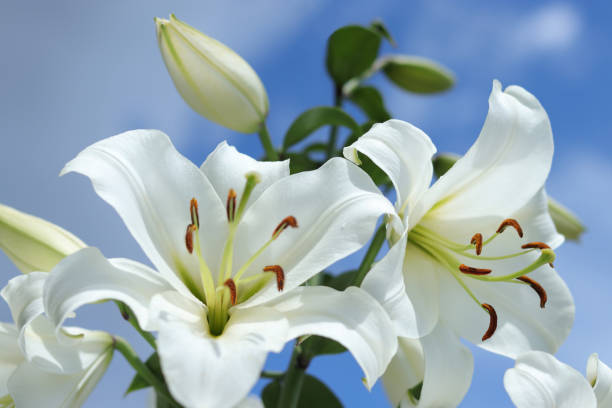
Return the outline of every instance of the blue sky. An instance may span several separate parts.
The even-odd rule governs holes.
[[[256,157],[262,153],[256,136],[233,133],[198,116],[178,97],[161,60],[155,38],[153,16],[165,17],[171,12],[236,50],[252,64],[267,87],[271,109],[268,126],[277,145],[294,117],[307,108],[332,102],[331,84],[324,71],[325,38],[335,29],[349,23],[367,23],[377,16],[384,20],[398,43],[397,50],[385,45],[383,51],[429,56],[454,70],[458,81],[452,92],[427,97],[405,94],[378,76],[370,81],[379,86],[394,117],[412,122],[431,136],[440,151],[465,152],[477,136],[486,114],[488,96],[493,78],[499,78],[504,85],[519,84],[536,95],[548,111],[555,135],[556,153],[547,191],[577,212],[589,228],[581,243],[567,243],[558,252],[557,269],[572,291],[576,302],[576,324],[557,356],[583,372],[589,353],[598,351],[602,360],[612,363],[612,334],[606,314],[612,286],[608,236],[612,228],[612,162],[609,158],[612,124],[608,94],[610,90],[609,69],[612,61],[610,17],[612,8],[605,2],[514,1],[510,2],[467,1],[309,2],[266,1],[186,2],[139,1],[121,2],[2,2],[2,63],[0,67],[0,127],[0,202],[51,220],[68,229],[110,257],[126,257],[147,261],[114,211],[95,195],[87,179],[77,176],[57,177],[62,165],[91,143],[122,131],[137,128],[158,128],[169,134],[180,151],[198,164],[223,139]],[[309,370],[326,381],[348,407],[387,406],[380,384],[369,394],[361,384],[359,368],[348,354],[316,359]],[[513,361],[475,349],[476,366],[473,385],[462,405],[466,407],[512,406],[501,385],[503,373]],[[144,392],[121,396],[132,374],[119,354],[86,406],[140,406],[147,397]],[[84,307],[76,321],[90,328],[102,328],[132,340],[144,357],[149,351],[109,304]],[[5,256],[0,255],[0,285],[18,273]],[[286,352],[269,357],[268,367],[282,370],[289,356]],[[7,307],[0,307],[0,319],[9,320]]]

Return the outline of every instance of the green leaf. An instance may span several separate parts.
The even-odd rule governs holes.
[[[585,232],[586,228],[581,222],[579,218],[567,208],[549,196],[548,201],[548,208],[552,219],[558,232],[564,235],[567,240],[579,241],[581,235]]]
[[[351,116],[339,108],[326,106],[323,106],[310,109],[304,112],[292,123],[285,136],[283,144],[283,151],[299,142],[321,127],[327,125],[343,126],[355,131],[359,131],[360,127]]]
[[[394,83],[403,89],[411,92],[424,94],[433,93],[444,91],[452,87],[454,83],[454,76],[449,70],[435,62],[426,58],[400,55],[391,56],[385,57],[381,63],[384,74]]]
[[[421,394],[423,385],[423,382],[421,382],[416,385],[408,390],[408,396],[413,404],[417,405],[420,399]]]
[[[343,408],[342,404],[332,391],[322,382],[311,375],[305,374],[303,383],[297,408]],[[276,408],[278,399],[280,394],[281,383],[278,379],[269,383],[262,392],[262,400],[266,408]]]
[[[293,174],[298,173],[304,171],[313,170],[319,167],[321,163],[314,160],[310,159],[306,153],[287,153],[283,156],[290,159],[290,173]]]
[[[273,380],[265,386],[262,392],[261,397],[265,408],[277,408],[277,402],[280,395],[281,387],[281,380]]]
[[[321,279],[320,285],[328,286],[341,291],[345,289],[351,285],[355,278],[357,270],[350,270],[337,275],[333,275],[327,272],[320,273]]]
[[[437,155],[433,159],[433,166],[435,175],[439,178],[447,172],[455,163],[461,156],[451,153],[442,153]]]
[[[377,32],[389,42],[393,47],[396,47],[397,45],[395,41],[392,37],[389,30],[388,30],[386,26],[382,21],[377,19],[378,20],[374,20],[371,24],[370,27]]]
[[[360,167],[370,176],[375,184],[379,186],[384,185],[392,185],[391,181],[385,172],[378,167],[370,158],[363,154],[358,153],[361,163]]]
[[[389,120],[391,116],[385,107],[382,95],[377,89],[371,86],[362,86],[353,90],[349,96],[349,100],[361,108],[366,115],[374,122],[383,122]]]
[[[133,378],[129,386],[124,395],[126,395],[134,391],[149,387],[152,385],[137,373]],[[147,359],[145,363],[150,370],[159,378],[163,378],[158,354],[155,352]]]
[[[381,37],[379,33],[372,29],[356,25],[352,25],[339,28],[328,38],[326,62],[327,70],[337,86],[341,86],[351,79],[360,75],[370,68],[377,57],[381,41]]]
[[[316,356],[322,355],[337,354],[343,353],[348,350],[344,346],[337,342],[331,339],[320,336],[312,335],[305,340],[301,343],[302,349],[308,360],[310,360]]]

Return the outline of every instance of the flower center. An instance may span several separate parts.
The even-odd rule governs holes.
[[[292,216],[285,217],[272,232],[271,237],[233,274],[234,243],[238,226],[244,214],[245,208],[253,189],[259,182],[259,176],[254,172],[245,174],[246,182],[242,196],[237,206],[237,195],[234,189],[229,190],[226,203],[226,212],[229,229],[228,236],[224,246],[220,267],[217,273],[216,281],[202,254],[199,232],[200,227],[197,201],[194,197],[190,203],[191,223],[187,227],[185,238],[186,250],[198,258],[200,279],[203,291],[194,290],[195,286],[190,276],[184,273],[179,275],[195,296],[207,305],[208,311],[207,317],[211,334],[220,336],[229,318],[229,307],[246,300],[262,288],[271,278],[275,277],[278,291],[283,291],[285,278],[283,268],[279,265],[269,265],[264,267],[260,273],[245,276],[246,271],[265,250],[289,227],[298,228],[297,220]]]
[[[523,237],[523,231],[519,223],[514,219],[506,219],[500,225],[496,232],[485,240],[481,233],[475,233],[471,239],[470,244],[466,245],[454,242],[421,225],[417,225],[409,233],[408,240],[432,257],[447,269],[465,291],[483,310],[489,314],[490,320],[489,326],[482,338],[483,342],[493,335],[497,327],[497,313],[492,305],[480,301],[465,283],[464,279],[474,279],[489,282],[506,282],[530,286],[540,298],[540,307],[544,309],[547,299],[546,290],[536,281],[525,275],[527,275],[545,264],[553,265],[555,254],[547,244],[540,242],[531,242],[521,246],[522,251],[496,256],[481,255],[484,249],[509,227],[515,229],[520,239]],[[494,268],[506,259],[520,257],[539,249],[541,255],[533,262],[522,269],[504,275],[490,276]],[[465,260],[474,259],[487,262],[493,269],[472,267],[462,263],[459,259]]]

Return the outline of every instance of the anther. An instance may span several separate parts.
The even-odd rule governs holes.
[[[199,221],[198,204],[197,200],[193,197],[190,202],[190,211],[192,224],[196,227],[194,228],[199,228]]]
[[[523,231],[520,225],[515,219],[512,219],[508,218],[510,219],[505,219],[500,225],[496,231],[498,234],[501,233],[509,226],[513,227],[517,232],[520,238],[524,237],[523,236]]]
[[[521,246],[522,249],[550,249],[550,246],[542,242],[531,242]]]
[[[283,231],[288,227],[297,228],[298,224],[296,218],[292,216],[287,216],[282,220],[274,230],[272,236],[274,240]]]
[[[189,224],[187,227],[185,238],[186,247],[189,253],[193,253],[193,234],[196,230],[196,228],[194,224]]]
[[[480,255],[482,251],[482,246],[483,238],[481,233],[476,233],[471,239],[471,245],[475,245],[476,255]]]
[[[274,272],[276,276],[277,287],[278,291],[282,291],[284,287],[285,276],[282,267],[278,265],[268,265],[270,266],[265,266],[263,269],[264,272]]]
[[[463,264],[459,265],[459,270],[463,273],[473,275],[486,275],[491,273],[492,271],[491,269],[477,268],[468,266],[466,265]]]
[[[224,282],[224,286],[225,286],[229,289],[230,293],[230,300],[232,305],[236,304],[237,295],[237,291],[235,283],[233,279],[229,278]]]
[[[538,295],[540,299],[540,308],[544,308],[547,301],[547,294],[544,288],[536,281],[526,276],[522,276],[517,278],[517,279],[526,283],[530,285],[530,286]]]
[[[233,221],[235,217],[236,207],[236,198],[237,196],[235,191],[231,187],[228,193],[226,205],[226,210],[228,221]]]
[[[482,341],[484,341],[490,338],[495,333],[497,326],[497,315],[495,309],[491,305],[486,303],[482,303],[481,306],[488,312],[490,317],[490,321],[488,329],[482,337]]]

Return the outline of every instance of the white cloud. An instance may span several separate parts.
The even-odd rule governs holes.
[[[581,32],[582,26],[582,20],[576,9],[568,4],[562,3],[554,3],[545,6],[523,17],[519,20],[513,35],[510,37],[511,45],[518,55],[528,56],[530,54],[540,52],[561,52],[565,51],[573,46]]]

